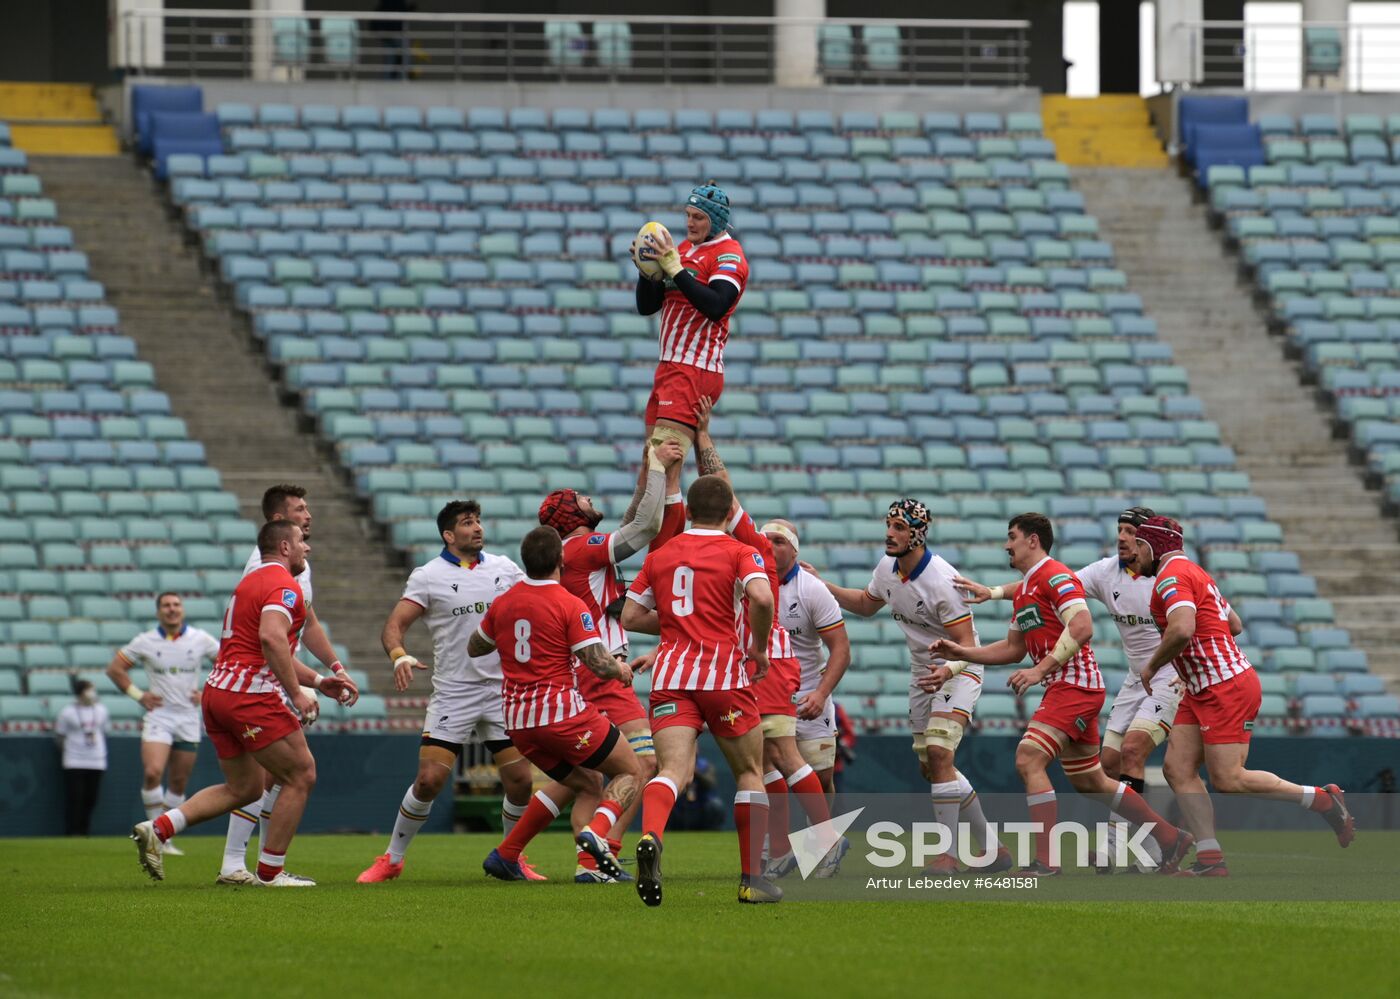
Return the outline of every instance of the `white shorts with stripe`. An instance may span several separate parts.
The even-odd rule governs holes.
[[[435,688],[427,708],[423,729],[425,737],[449,743],[464,745],[474,737],[480,742],[503,741],[508,738],[505,728],[500,683],[465,682],[447,687]]]
[[[930,717],[934,713],[952,713],[958,716],[965,727],[969,725],[982,689],[982,668],[973,666],[953,677],[936,693],[929,693],[921,689],[911,677],[909,689],[909,715],[915,751],[923,754],[925,746],[924,737]]]
[[[1126,733],[1136,720],[1152,725],[1160,725],[1165,735],[1169,733],[1183,694],[1181,687],[1170,683],[1171,673],[1170,669],[1159,672],[1159,682],[1154,682],[1151,696],[1147,693],[1135,672],[1129,672],[1112,703],[1105,731],[1121,734]]]

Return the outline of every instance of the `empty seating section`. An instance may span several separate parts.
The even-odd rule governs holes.
[[[1385,491],[1391,512],[1400,511],[1400,162],[1391,162],[1400,140],[1400,115],[1301,116],[1261,115],[1258,121],[1270,163],[1250,168],[1214,167],[1209,172],[1210,207],[1232,242],[1290,348],[1331,398],[1356,450]]]
[[[143,628],[154,626],[154,595],[167,589],[183,594],[190,621],[218,635],[225,604],[254,542],[254,526],[239,516],[238,504],[205,461],[203,446],[190,438],[131,339],[121,334],[117,312],[106,303],[103,287],[88,276],[88,264],[20,151],[0,145],[0,423],[0,731],[42,728],[70,698],[73,671],[112,687],[101,675],[113,652]],[[122,697],[106,698],[120,731],[139,731],[140,706]]]
[[[648,217],[673,222],[691,185],[710,176],[728,189],[753,274],[726,348],[726,391],[713,427],[742,498],[756,516],[791,516],[802,525],[805,556],[848,585],[864,585],[881,546],[884,508],[894,494],[920,495],[933,504],[935,545],[968,574],[996,581],[1008,573],[1000,544],[1008,515],[1040,507],[1056,518],[1062,558],[1078,566],[1104,554],[1116,514],[1130,498],[1186,520],[1193,542],[1246,614],[1251,656],[1274,680],[1366,669],[1256,498],[1114,260],[1033,114],[565,110],[221,105],[226,155],[170,157],[170,193],[285,381],[336,453],[395,545],[419,558],[437,549],[433,514],[448,497],[479,496],[494,544],[506,549],[532,525],[540,496],[551,487],[582,485],[617,515],[633,489],[636,442],[656,354],[654,320],[636,316],[628,242]],[[850,621],[857,654],[844,704],[869,727],[902,722],[907,670],[903,638],[892,620]],[[1012,725],[1025,714],[991,682],[984,721]],[[1095,643],[1113,674],[1126,666],[1114,629],[1101,626]],[[1010,615],[1008,604],[978,612],[983,636],[999,635]],[[1277,730],[1309,729],[1291,700]]]

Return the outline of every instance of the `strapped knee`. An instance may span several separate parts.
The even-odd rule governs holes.
[[[828,737],[814,740],[799,740],[797,745],[800,754],[806,763],[818,771],[828,770],[834,768],[836,753],[836,744],[834,738]]]
[[[1154,747],[1162,744],[1170,733],[1170,725],[1164,722],[1143,718],[1135,718],[1129,726],[1128,732],[1143,732],[1151,739]]]
[[[947,750],[951,753],[955,752],[964,734],[964,727],[953,719],[937,717],[929,718],[924,735],[925,747],[935,747]]]
[[[627,736],[628,743],[635,755],[639,757],[648,756],[655,757],[655,751],[653,735],[650,729],[645,729]]]

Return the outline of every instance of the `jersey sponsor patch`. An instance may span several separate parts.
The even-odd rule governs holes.
[[[657,706],[652,712],[652,717],[657,718],[676,714],[679,706],[674,702],[669,702]]]
[[[581,621],[585,630],[591,631],[596,630],[594,620],[591,614],[585,611],[581,615]]]
[[[1173,586],[1178,582],[1177,576],[1171,576],[1159,581],[1154,588],[1159,594],[1163,594],[1165,590]]]
[[[729,262],[737,263],[741,261],[741,255],[727,253],[725,254],[721,254],[716,257],[716,261],[720,263]]]
[[[281,596],[281,603],[290,610],[296,606],[297,596],[296,592],[290,589],[283,588]]]
[[[1072,581],[1072,577],[1067,573],[1060,573],[1050,578],[1048,582],[1053,587],[1063,583]]]
[[[761,569],[766,567],[763,557],[757,553],[752,553],[751,557],[756,566]]]
[[[587,545],[601,545],[607,540],[607,535],[598,534],[590,536],[587,541]]]
[[[1015,613],[1015,621],[1020,631],[1025,632],[1033,630],[1044,625],[1044,621],[1036,604],[1030,604]]]

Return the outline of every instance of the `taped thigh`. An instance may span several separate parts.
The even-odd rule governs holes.
[[[762,731],[765,739],[773,739],[789,737],[795,737],[796,731],[796,716],[786,715],[770,714],[761,716]]]

